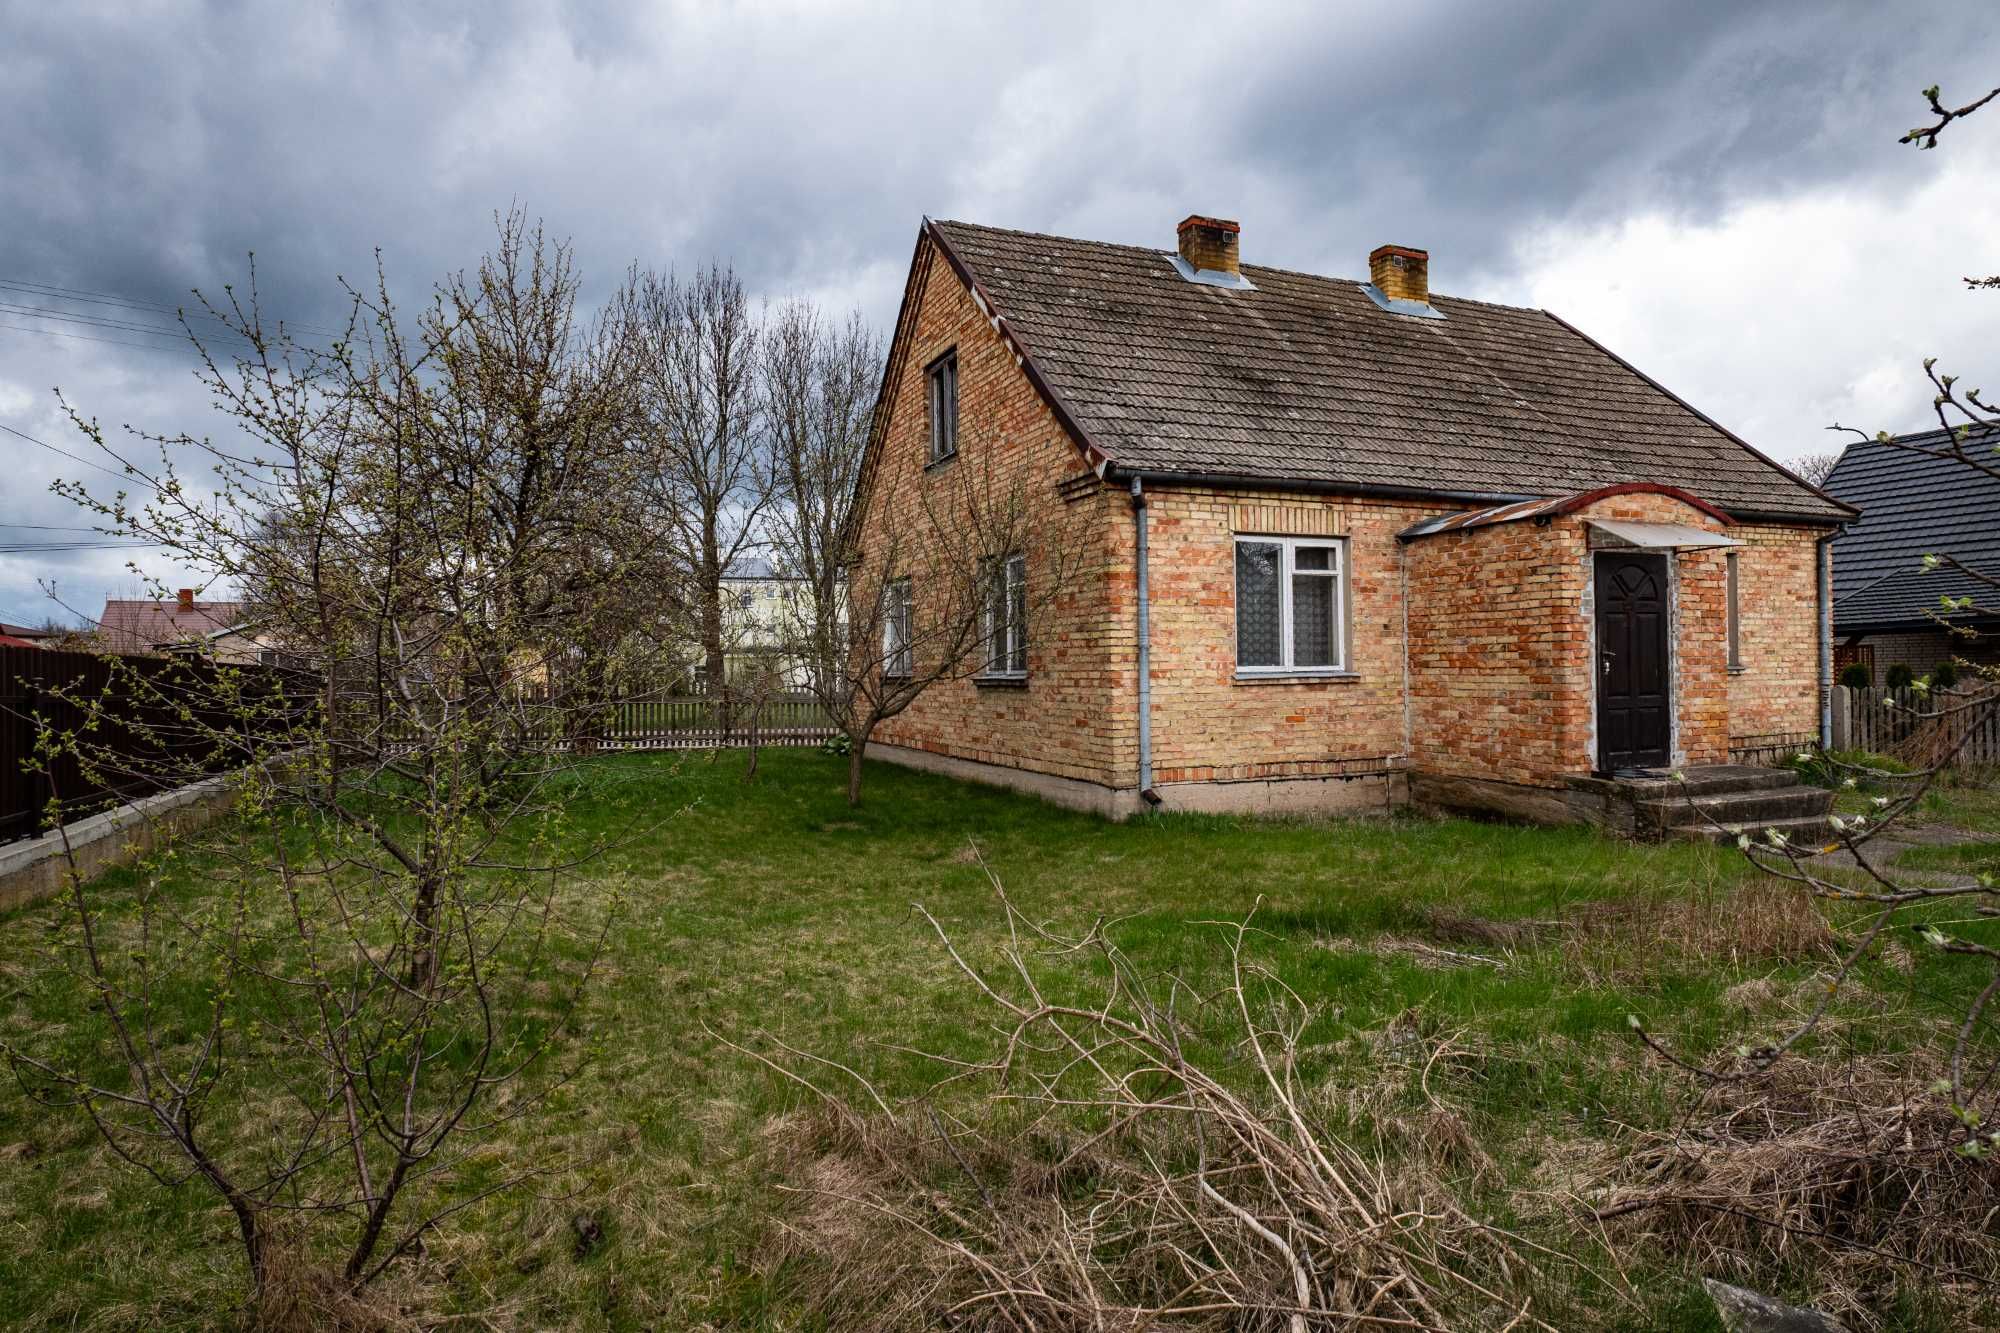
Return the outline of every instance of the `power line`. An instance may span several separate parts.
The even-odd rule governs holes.
[[[47,554],[110,550],[131,550],[156,548],[167,544],[160,542],[80,543],[40,543],[0,544],[0,555]]]
[[[89,328],[138,333],[171,338],[181,342],[189,342],[191,338],[203,338],[217,344],[228,343],[251,345],[248,340],[231,333],[195,334],[188,330],[49,310],[0,302],[0,313],[11,317],[55,321]]]
[[[128,481],[136,477],[151,484],[150,480],[135,471],[128,473],[116,471],[70,453],[4,423],[0,423],[0,430],[84,466],[91,467],[123,481]]]
[[[192,349],[184,346],[141,343],[118,339],[98,337],[49,329],[43,329],[0,323],[0,329],[131,347],[193,356]]]
[[[39,282],[34,280],[0,277],[0,287],[81,303],[108,305],[147,312],[210,320],[230,326],[226,318],[206,310],[190,310],[181,306],[139,298]],[[298,331],[330,337],[344,336],[339,330],[279,321],[284,326]]]
[[[0,529],[73,532],[103,534],[105,530],[92,527],[0,522]]]

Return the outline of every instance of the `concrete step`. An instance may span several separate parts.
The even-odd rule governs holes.
[[[1679,799],[1685,794],[1704,796],[1786,788],[1800,785],[1798,776],[1792,769],[1745,765],[1688,766],[1678,780],[1664,774],[1656,777],[1614,777],[1576,774],[1565,779],[1568,786],[1578,790],[1618,796],[1623,799],[1637,801]]]
[[[1703,794],[1682,798],[1648,799],[1634,803],[1641,820],[1657,829],[1714,823],[1735,824],[1824,816],[1832,809],[1834,792],[1797,783],[1787,786],[1731,791],[1718,794]]]
[[[1776,828],[1793,847],[1815,849],[1835,841],[1835,837],[1825,815],[1786,819],[1725,823],[1719,829],[1705,824],[1677,826],[1667,831],[1675,837],[1726,845],[1734,845],[1741,834],[1747,834],[1756,842],[1767,841],[1767,830]]]

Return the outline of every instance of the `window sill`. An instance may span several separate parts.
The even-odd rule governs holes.
[[[959,456],[955,450],[940,457],[934,458],[927,462],[923,470],[927,472],[938,470],[956,461]]]
[[[1234,683],[1239,685],[1252,684],[1293,684],[1319,682],[1347,682],[1362,679],[1358,672],[1342,669],[1318,670],[1293,670],[1237,671],[1234,675]]]
[[[1749,666],[1740,664],[1733,664],[1728,667],[1728,671],[1730,675],[1735,676],[1743,675],[1749,671]]]
[[[976,675],[971,678],[975,686],[980,688],[1025,689],[1029,683],[1029,677],[1025,673],[1012,675],[1002,675],[986,674]]]

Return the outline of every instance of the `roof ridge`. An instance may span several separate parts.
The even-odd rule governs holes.
[[[1172,256],[1176,251],[1168,248],[1069,236],[1056,233],[1001,227],[955,219],[931,219],[937,225],[1030,239],[1051,241],[1148,256]],[[1368,284],[1368,278],[1321,273],[1275,265],[1245,262],[1239,267],[1247,273],[1252,271],[1319,282],[1364,286]],[[1484,299],[1433,292],[1431,296],[1448,302],[1530,314],[1548,314],[1543,307],[1514,305]]]

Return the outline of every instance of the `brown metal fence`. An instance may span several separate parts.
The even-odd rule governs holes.
[[[248,730],[265,725],[283,730],[292,710],[316,707],[316,678],[306,673],[256,666],[219,667],[200,659],[181,657],[104,657],[95,654],[0,646],[0,842],[39,833],[51,796],[60,796],[67,819],[244,764],[252,745]],[[78,730],[87,722],[91,763],[65,751],[45,765],[36,760],[36,738],[43,725],[60,734]],[[229,688],[217,688],[220,671],[233,672]],[[82,708],[74,699],[96,700],[96,709]]]

